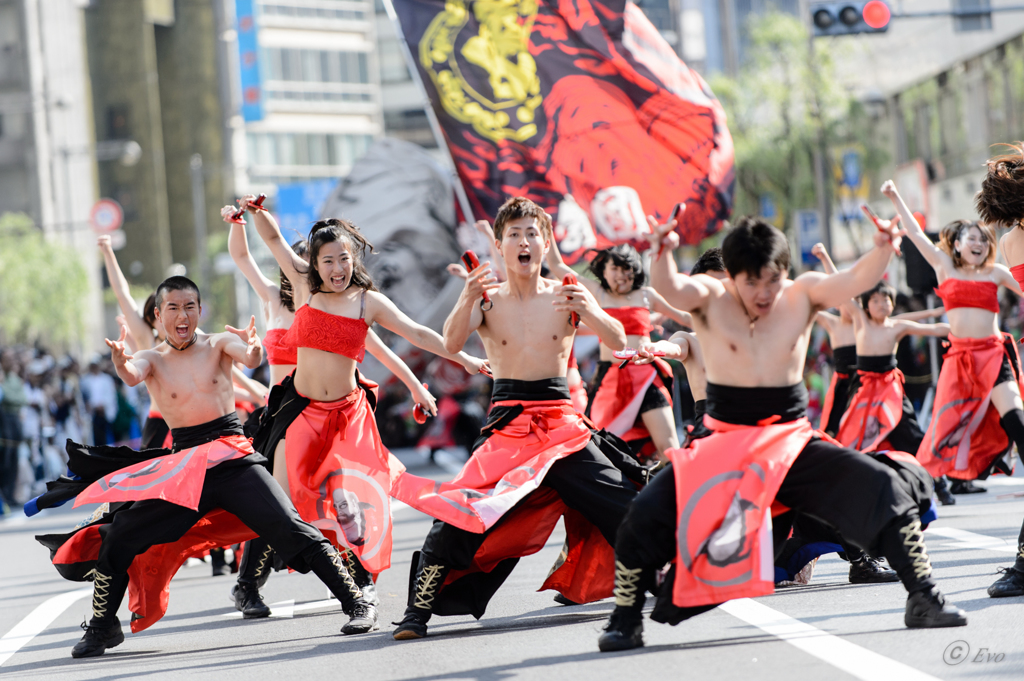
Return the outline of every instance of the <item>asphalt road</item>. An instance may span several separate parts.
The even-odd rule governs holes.
[[[944,507],[926,537],[940,586],[950,599],[969,613],[967,628],[908,631],[902,624],[905,595],[900,585],[849,585],[846,564],[833,555],[819,560],[811,585],[786,588],[769,597],[734,602],[673,628],[647,621],[644,649],[612,654],[600,654],[595,643],[612,605],[611,600],[573,608],[554,604],[551,592],[536,592],[563,543],[559,529],[540,553],[523,559],[480,622],[469,617],[433,618],[428,640],[397,643],[389,634],[404,611],[411,553],[420,546],[430,519],[407,507],[395,510],[393,567],[379,579],[382,630],[349,638],[338,633],[346,619],[313,575],[275,573],[263,593],[276,616],[251,622],[239,619],[229,600],[232,577],[211,577],[208,564],[183,567],[173,582],[169,612],[163,620],[95,660],[72,660],[70,654],[90,605],[82,585],[61,580],[33,535],[71,528],[88,509],[58,509],[35,518],[0,521],[0,677],[50,680],[218,678],[247,679],[466,679],[490,681],[509,679],[809,679],[1024,678],[1024,598],[993,600],[984,593],[999,566],[1010,565],[1024,510],[1024,476],[988,482],[989,493],[960,498],[956,507]],[[440,478],[448,476],[413,455],[403,456],[412,471]],[[127,632],[127,604],[120,615]]]

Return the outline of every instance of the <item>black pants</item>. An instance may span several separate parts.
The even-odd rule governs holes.
[[[809,442],[794,462],[774,498],[795,512],[805,514],[834,528],[848,541],[868,551],[876,548],[881,533],[898,518],[917,513],[917,505],[891,468],[861,453],[816,439]],[[677,549],[677,513],[675,479],[672,467],[668,465],[638,495],[624,519],[615,547],[616,558],[631,568],[641,567],[659,569],[675,557]]]
[[[135,558],[155,545],[177,541],[206,514],[218,507],[235,515],[252,530],[268,541],[290,565],[294,558],[312,546],[320,544],[329,547],[328,542],[317,529],[300,518],[293,504],[264,466],[240,460],[226,462],[207,471],[198,510],[194,511],[162,500],[147,500],[135,502],[132,506],[116,514],[112,523],[101,528],[102,543],[96,568],[102,574],[115,575],[126,573]]]
[[[636,489],[598,448],[592,440],[584,449],[554,463],[541,484],[555,490],[566,505],[579,512],[601,532],[611,545],[615,545],[618,528],[631,503],[637,495]],[[510,510],[486,533],[478,534],[436,520],[425,540],[422,551],[425,561],[450,567],[457,570],[467,569],[487,536],[512,515]]]
[[[904,394],[903,399],[902,416],[899,422],[886,438],[895,450],[905,452],[915,456],[925,435],[917,420],[916,414],[908,397]]]
[[[170,431],[166,421],[161,417],[151,416],[146,419],[142,429],[140,448],[143,449],[158,448],[162,448]]]
[[[829,418],[822,431],[834,438],[838,432],[842,417],[845,412],[845,409],[851,395],[851,384],[853,377],[849,374],[837,375],[832,398],[832,408],[829,414]]]

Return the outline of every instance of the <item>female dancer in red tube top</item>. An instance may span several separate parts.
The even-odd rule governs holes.
[[[981,218],[986,223],[1011,229],[1000,241],[1001,252],[1009,265],[1011,274],[1019,284],[1024,278],[1024,203],[1024,143],[1010,145],[1010,153],[992,158],[988,163],[988,174],[976,199],[976,207]],[[989,587],[988,592],[991,597],[1024,596],[1024,526],[1023,524],[1018,540],[1017,556],[1013,567],[1001,569],[1003,575]],[[1022,451],[1018,443],[1018,454]]]
[[[1024,415],[1020,393],[1020,364],[1013,338],[999,331],[997,289],[1002,285],[1021,296],[1021,289],[1005,266],[995,263],[996,243],[994,228],[986,224],[958,220],[943,228],[939,245],[935,245],[925,236],[891,181],[881,189],[894,202],[911,239],[935,270],[940,285],[935,292],[943,299],[951,330],[949,338],[951,346],[940,372],[931,423],[918,451],[918,459],[933,476],[946,475],[953,480],[966,481],[983,479],[996,470],[1008,472],[1012,444],[1024,447]]]
[[[659,457],[664,450],[680,446],[672,410],[669,382],[673,372],[663,359],[648,365],[627,364],[621,368],[611,349],[601,344],[598,369],[589,390],[588,415],[597,427],[605,429],[627,441],[640,458]],[[686,316],[668,304],[654,289],[644,286],[645,276],[639,254],[631,245],[620,245],[598,252],[588,268],[598,281],[581,278],[580,282],[590,290],[606,312],[623,324],[629,347],[635,348],[650,341],[652,311],[660,313],[685,326]],[[550,248],[546,257],[553,277],[561,278],[572,271],[562,260],[557,248]]]
[[[258,231],[270,247],[280,267],[280,285],[276,285],[262,274],[248,248],[244,220],[231,220],[236,208],[225,205],[221,214],[231,225],[228,244],[232,257],[263,302],[268,330],[265,341],[274,389],[270,399],[270,412],[262,418],[253,445],[270,460],[274,478],[290,493],[285,447],[285,433],[304,406],[295,391],[291,376],[297,365],[297,347],[294,340],[285,336],[295,320],[295,300],[308,300],[310,293],[306,272],[308,249],[305,239],[288,246],[273,216],[255,201],[256,196],[248,195],[238,202],[249,210]],[[231,591],[237,607],[245,618],[265,617],[272,613],[259,596],[258,590],[270,575],[272,548],[258,538],[247,545],[236,587]],[[416,402],[432,415],[437,413],[434,399],[405,363],[386,346],[372,330],[367,330],[366,349],[407,386]],[[373,580],[353,554],[342,546],[342,554],[358,585],[372,592]],[[364,379],[362,383],[368,386],[372,383]]]

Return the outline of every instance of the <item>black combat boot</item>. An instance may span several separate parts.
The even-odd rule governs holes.
[[[899,577],[895,571],[885,567],[881,560],[863,554],[856,558],[851,558],[849,574],[849,583],[856,584],[887,583],[899,581]]]
[[[643,633],[642,610],[645,600],[646,582],[643,568],[628,569],[622,562],[616,560],[615,582],[614,595],[616,604],[603,633],[599,638],[598,644],[601,652],[627,650],[644,646]]]
[[[82,627],[86,633],[74,647],[71,654],[73,658],[96,657],[104,654],[107,648],[115,647],[124,641],[124,635],[116,615],[128,586],[129,580],[128,574],[106,575],[94,569],[93,573],[94,589],[92,600],[92,616],[87,626],[83,621]]]
[[[895,571],[908,592],[904,622],[908,628],[932,628],[965,626],[967,622],[966,614],[945,599],[932,579],[932,567],[927,553],[920,521],[917,517],[905,516],[884,529],[879,541],[884,555]]]
[[[408,605],[403,618],[393,633],[394,640],[409,640],[423,638],[427,636],[427,623],[431,617],[434,601],[450,570],[447,566],[433,562],[427,556],[418,552],[414,557],[413,568],[410,575],[410,584]]]
[[[1008,568],[999,568],[1003,575],[988,588],[987,593],[994,598],[1024,596],[1024,525],[1022,527],[1018,543],[1018,553],[1014,565]]]
[[[343,612],[349,616],[351,620],[340,630],[344,634],[358,634],[376,630],[378,625],[378,614],[375,606],[367,601],[345,566],[344,557],[333,547],[328,544],[316,546],[304,556],[311,569],[340,601]]]
[[[941,476],[933,479],[935,492],[937,497],[942,505],[956,505],[956,499],[950,491],[949,488],[949,484],[945,476]]]
[[[271,616],[271,610],[264,602],[259,590],[266,582],[269,576],[273,554],[273,548],[261,538],[257,538],[246,543],[244,554],[242,558],[238,580],[231,590],[231,595],[237,610],[243,613],[243,619],[253,619]]]
[[[372,575],[367,570],[352,550],[344,550],[342,553],[346,566],[353,578],[356,584],[362,592],[366,601],[372,604],[376,607],[380,607],[380,602]]]

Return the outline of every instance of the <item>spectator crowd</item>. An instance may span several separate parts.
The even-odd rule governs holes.
[[[45,483],[64,473],[66,460],[65,443],[67,439],[88,444],[126,444],[138,447],[141,431],[141,417],[148,412],[148,397],[143,387],[132,390],[115,377],[110,359],[95,355],[84,369],[74,357],[66,356],[59,359],[42,347],[0,347],[0,515],[17,513],[24,502],[45,490]]]

